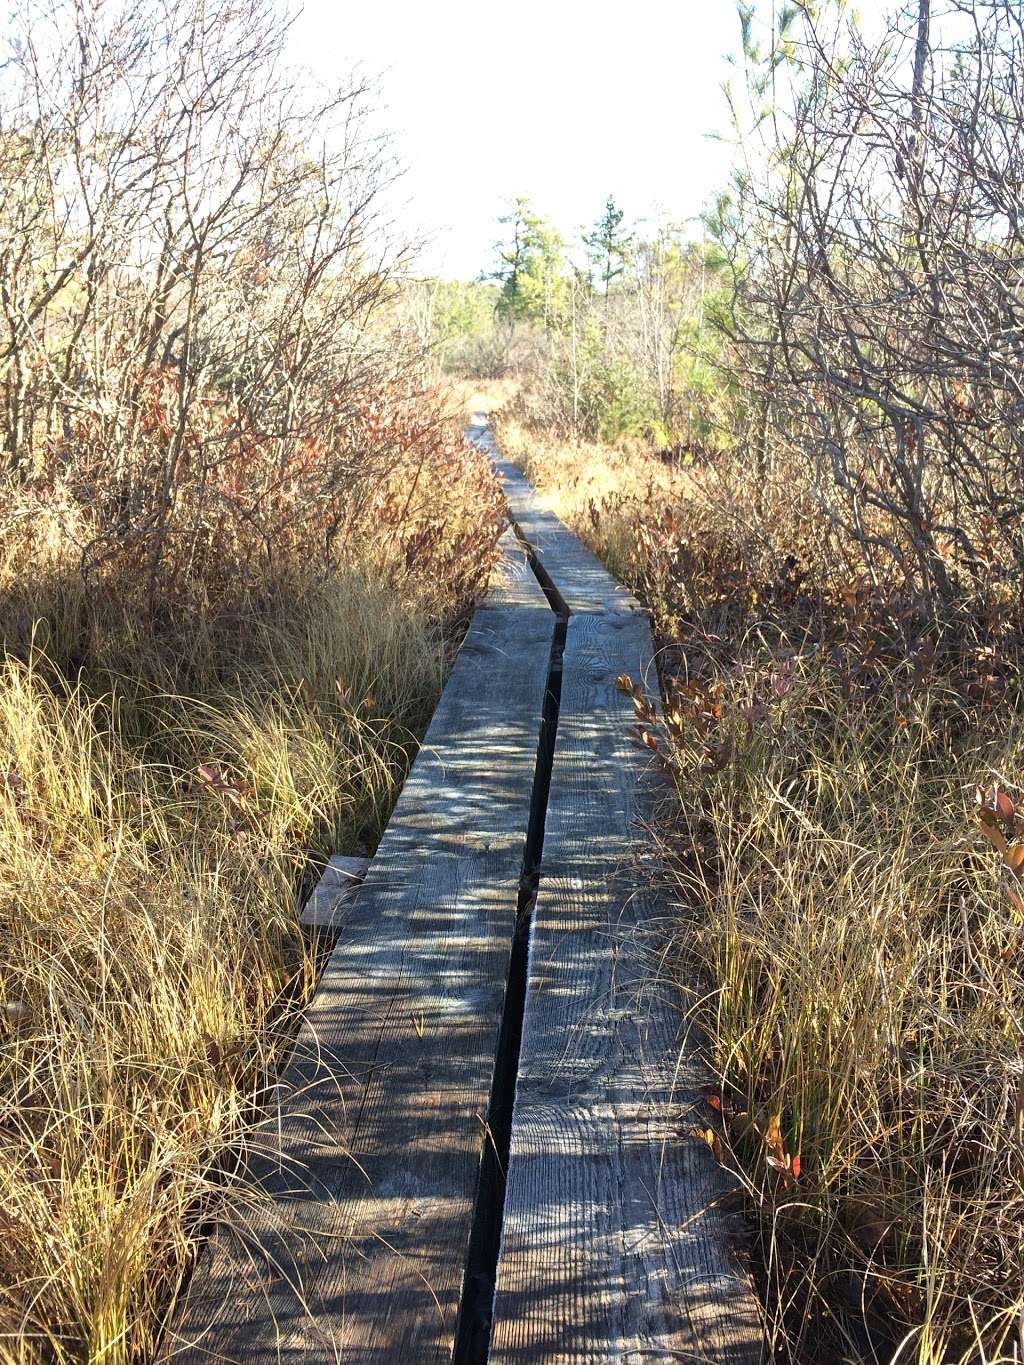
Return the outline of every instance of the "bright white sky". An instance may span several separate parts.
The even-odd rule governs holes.
[[[354,66],[382,74],[383,121],[395,134],[397,154],[405,165],[403,227],[434,237],[422,256],[425,271],[470,279],[492,264],[498,217],[510,196],[523,193],[570,238],[598,217],[610,192],[631,220],[665,215],[676,221],[693,218],[728,177],[729,149],[705,136],[727,125],[721,84],[730,72],[724,56],[739,47],[735,0],[629,0],[627,4],[578,0],[516,0],[511,5],[475,0],[306,0],[293,34],[294,57],[330,84]]]

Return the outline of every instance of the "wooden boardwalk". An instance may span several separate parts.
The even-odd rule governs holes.
[[[163,1342],[162,1359],[252,1362],[571,1362],[708,1361],[751,1365],[762,1357],[762,1333],[751,1287],[729,1253],[727,1219],[716,1210],[724,1181],[705,1144],[688,1135],[705,1077],[680,1042],[678,1008],[655,985],[658,905],[636,874],[649,775],[627,736],[631,707],[614,686],[620,672],[653,679],[651,630],[637,603],[538,501],[520,473],[498,459],[484,423],[468,434],[493,453],[518,534],[503,537],[503,565],[476,615],[384,838],[359,891],[348,895],[353,869],[327,868],[311,918],[340,934],[281,1083],[280,1111],[249,1157],[253,1191],[243,1215],[216,1232]]]

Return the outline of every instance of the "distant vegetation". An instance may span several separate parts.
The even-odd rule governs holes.
[[[1022,714],[1024,519],[1024,37],[1017,5],[995,0],[951,5],[933,19],[924,0],[869,43],[836,6],[780,7],[769,42],[742,6],[745,69],[732,92],[739,171],[699,231],[630,230],[614,201],[571,249],[520,199],[503,225],[493,326],[473,335],[480,372],[515,376],[520,393],[496,415],[498,439],[555,508],[651,606],[659,634],[660,681],[633,679],[638,734],[671,790],[662,827],[668,887],[677,911],[676,972],[719,1082],[693,1124],[741,1180],[758,1233],[755,1259],[778,1357],[805,1361],[996,1362],[1019,1358],[1024,1307],[1024,734]]]
[[[594,226],[571,245],[522,197],[514,199],[498,227],[502,233],[493,269],[476,283],[422,282],[417,294],[419,316],[430,316],[442,363],[447,371],[491,378],[514,375],[530,381],[522,389],[532,420],[572,437],[599,438],[615,443],[635,439],[660,446],[699,450],[723,435],[723,405],[728,395],[720,336],[710,324],[717,304],[726,298],[725,258],[709,237],[695,242],[689,228],[665,223],[646,233],[626,227],[624,214],[611,197]]]

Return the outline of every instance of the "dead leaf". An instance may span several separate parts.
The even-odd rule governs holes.
[[[979,813],[979,821],[982,832],[989,841],[997,850],[1005,855],[1008,848],[1008,843],[998,818],[992,810],[986,808]]]
[[[724,1150],[719,1136],[712,1127],[694,1128],[694,1136],[705,1142],[712,1152],[719,1165],[724,1164]]]
[[[996,789],[993,802],[995,813],[1012,829],[1015,818],[1015,807],[1011,798],[1006,793]]]

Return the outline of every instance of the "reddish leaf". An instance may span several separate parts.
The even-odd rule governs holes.
[[[1004,855],[1008,847],[1006,837],[995,813],[988,809],[980,811],[979,819],[981,830],[992,845]]]
[[[1006,823],[1008,827],[1012,828],[1015,817],[1015,807],[1011,798],[1004,792],[997,789],[994,796],[993,804],[995,812]]]
[[[727,740],[720,744],[710,747],[706,752],[706,760],[702,770],[706,773],[711,774],[719,772],[728,766],[732,756],[733,748],[731,741]]]
[[[206,1049],[207,1060],[214,1069],[219,1069],[223,1061],[223,1054],[219,1045],[212,1036],[204,1032],[202,1036]]]

